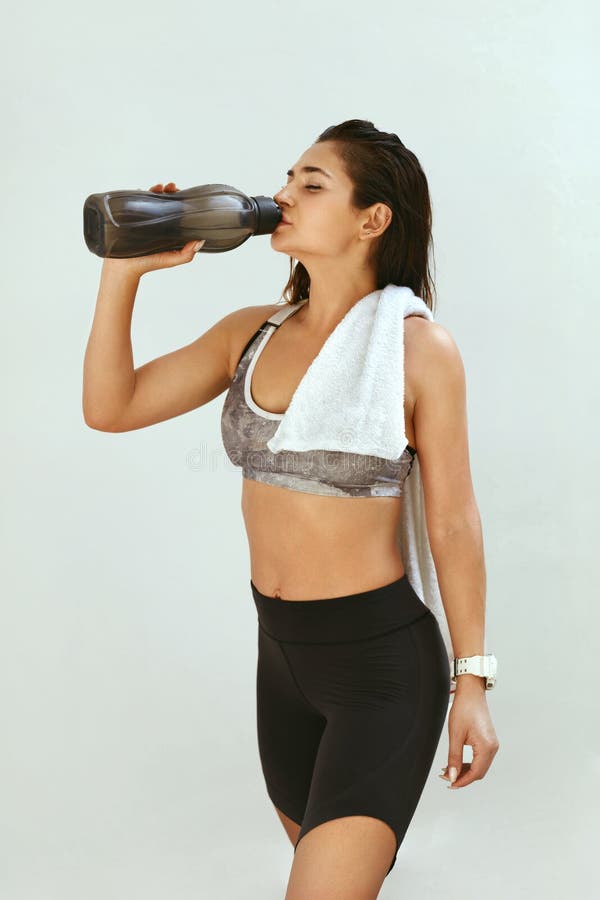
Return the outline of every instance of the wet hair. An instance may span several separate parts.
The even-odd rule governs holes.
[[[427,179],[416,155],[408,149],[396,134],[379,131],[371,121],[352,119],[329,127],[318,136],[315,144],[327,141],[332,143],[353,185],[351,204],[356,209],[364,209],[378,202],[385,203],[392,210],[392,219],[386,229],[372,244],[371,259],[376,273],[377,289],[382,289],[389,283],[410,287],[434,313],[435,287],[429,268],[429,249],[433,254],[432,212]],[[291,257],[289,279],[281,295],[287,303],[294,304],[310,296],[310,277],[305,265]]]

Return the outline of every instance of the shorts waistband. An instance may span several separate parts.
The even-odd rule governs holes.
[[[366,639],[405,626],[430,613],[428,608],[416,593],[405,572],[398,580],[371,590],[337,597],[302,601],[292,601],[262,594],[250,578],[250,583],[260,626],[272,637],[283,642],[312,643],[334,643]]]

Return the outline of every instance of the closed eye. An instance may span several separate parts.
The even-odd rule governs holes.
[[[309,189],[319,190],[322,188],[319,186],[311,185],[307,185],[306,188]]]

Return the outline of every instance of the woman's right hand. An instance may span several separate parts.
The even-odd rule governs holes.
[[[103,261],[103,268],[115,269],[140,277],[147,272],[180,265],[191,262],[197,251],[206,241],[194,241],[187,242],[180,250],[166,251],[139,257],[118,259],[106,257]],[[150,191],[159,193],[164,192],[174,192],[178,190],[173,181],[163,186],[159,183],[149,188]]]

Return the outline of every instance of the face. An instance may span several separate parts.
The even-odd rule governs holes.
[[[292,224],[279,224],[271,236],[273,249],[288,254],[306,264],[313,258],[367,255],[372,240],[360,240],[360,235],[377,228],[372,219],[372,210],[355,210],[351,205],[352,183],[344,170],[343,165],[332,144],[327,142],[313,144],[293,165],[285,185],[274,196],[274,200],[282,208],[283,218]],[[325,171],[304,171],[304,167],[316,167]]]

